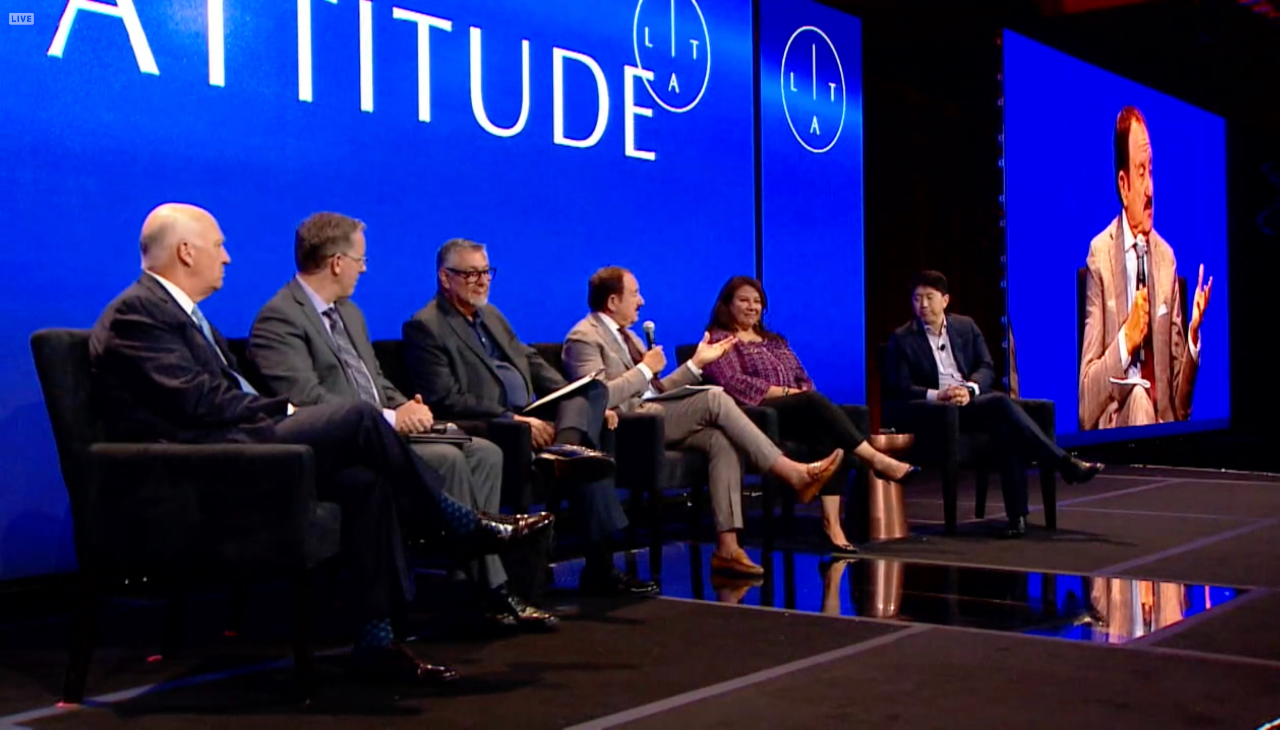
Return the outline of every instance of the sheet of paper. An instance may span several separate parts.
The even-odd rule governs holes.
[[[698,392],[714,390],[723,390],[722,386],[714,385],[686,385],[675,389],[661,393],[654,393],[648,392],[642,396],[642,400],[647,401],[658,401],[678,399],[690,396]]]
[[[1143,378],[1139,377],[1120,379],[1114,377],[1109,379],[1110,383],[1117,385],[1140,386],[1150,390],[1151,387],[1151,383]]]
[[[535,411],[550,405],[565,396],[581,388],[591,381],[595,379],[605,371],[603,366],[591,374],[574,381],[546,396],[538,399],[523,410],[523,415],[528,415]]]

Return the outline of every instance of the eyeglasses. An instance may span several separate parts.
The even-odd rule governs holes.
[[[356,256],[345,252],[334,254],[335,257],[345,257],[359,264],[367,267],[368,263],[368,256]]]
[[[471,283],[477,283],[482,277],[492,279],[496,274],[496,267],[487,268],[479,270],[464,271],[451,268],[445,266],[445,270],[461,278],[466,282]]]

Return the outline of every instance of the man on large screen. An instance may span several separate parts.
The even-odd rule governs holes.
[[[1188,420],[1200,355],[1200,326],[1212,285],[1212,277],[1206,285],[1201,264],[1189,323],[1184,327],[1174,251],[1153,227],[1153,202],[1152,151],[1146,120],[1137,108],[1126,105],[1117,116],[1114,133],[1115,186],[1122,206],[1120,214],[1091,242],[1087,259],[1086,305],[1079,389],[1079,417],[1082,431]]]

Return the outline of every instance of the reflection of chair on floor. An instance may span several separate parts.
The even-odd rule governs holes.
[[[1180,583],[1147,581],[1119,578],[1090,578],[1090,599],[1093,609],[1098,613],[1099,630],[1094,632],[1093,641],[1104,643],[1123,643],[1157,631],[1184,619],[1188,605],[1186,586]]]

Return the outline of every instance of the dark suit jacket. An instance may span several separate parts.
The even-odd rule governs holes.
[[[90,341],[93,397],[110,439],[120,441],[162,441],[183,443],[266,442],[275,440],[275,422],[286,415],[288,398],[267,398],[242,391],[230,368],[239,368],[217,328],[212,331],[228,367],[188,314],[157,280],[145,273],[106,307],[91,330]]]
[[[894,332],[889,341],[886,374],[889,396],[898,401],[926,400],[928,389],[938,389],[939,375],[936,361],[923,326],[918,319],[914,318]],[[949,345],[957,365],[966,380],[976,383],[982,393],[991,392],[995,382],[994,366],[987,346],[979,329],[971,318],[962,315],[948,314],[946,320]]]
[[[416,313],[402,328],[405,351],[407,376],[412,387],[420,394],[438,418],[454,419],[499,417],[503,414],[501,380],[476,341],[468,320],[441,294]],[[533,349],[518,339],[509,323],[496,307],[488,305],[481,308],[481,315],[492,334],[495,345],[521,374],[531,394],[542,396],[566,385],[567,381]]]
[[[359,394],[347,379],[327,327],[296,277],[278,291],[259,312],[251,329],[247,353],[273,393],[286,396],[297,406],[360,400]],[[382,372],[372,347],[365,318],[357,305],[348,298],[337,300],[335,305],[357,352],[374,381],[381,407],[395,409],[408,399],[395,388]]]

